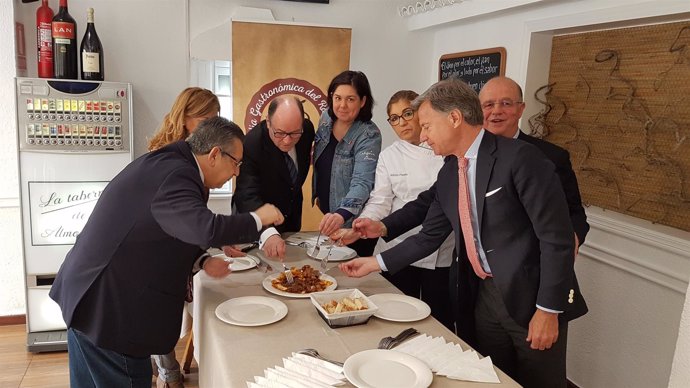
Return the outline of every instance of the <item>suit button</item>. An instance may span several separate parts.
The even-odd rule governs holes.
[[[572,304],[574,301],[574,300],[572,297],[568,299],[568,303]]]

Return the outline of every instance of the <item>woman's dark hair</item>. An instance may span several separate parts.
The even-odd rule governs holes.
[[[392,95],[387,105],[387,114],[391,115],[390,114],[390,110],[392,105],[402,100],[411,102],[418,97],[418,93],[410,90],[401,90]]]
[[[347,70],[336,76],[331,82],[328,89],[328,114],[333,121],[338,120],[333,110],[332,105],[333,95],[338,86],[343,85],[351,85],[355,90],[360,98],[365,98],[365,103],[355,120],[363,121],[367,121],[371,120],[374,101],[368,80],[365,74],[359,71],[355,71]]]

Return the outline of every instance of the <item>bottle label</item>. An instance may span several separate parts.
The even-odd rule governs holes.
[[[83,51],[82,54],[82,66],[83,72],[93,72],[97,73],[100,72],[100,57],[99,53],[95,53]]]
[[[52,47],[51,32],[51,28],[49,23],[41,22],[38,29],[38,40],[39,48],[38,52],[39,58],[39,62],[46,60],[52,63]]]
[[[61,38],[66,39],[75,39],[75,27],[74,23],[62,22],[52,22],[52,34],[53,38],[57,39]]]

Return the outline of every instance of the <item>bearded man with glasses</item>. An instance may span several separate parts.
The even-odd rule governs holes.
[[[271,101],[268,107],[267,118],[247,134],[244,145],[244,155],[241,174],[238,178],[234,198],[234,202],[239,212],[252,211],[267,203],[272,204],[279,208],[284,215],[285,221],[281,226],[268,228],[262,232],[259,241],[260,247],[268,257],[284,258],[285,252],[285,242],[279,233],[300,231],[301,226],[303,194],[302,187],[309,171],[312,144],[315,136],[314,126],[305,116],[302,104],[296,97],[280,96]]]

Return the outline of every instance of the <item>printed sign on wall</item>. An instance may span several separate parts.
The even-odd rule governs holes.
[[[349,68],[351,39],[351,28],[315,26],[292,24],[232,21],[232,58],[233,118],[247,133],[266,117],[268,106],[273,99],[284,94],[296,97],[304,102],[304,110],[316,129],[322,112],[326,110],[328,102],[327,89],[334,76]],[[303,189],[304,198],[302,218],[302,230],[317,230],[322,215],[318,208],[311,205],[311,173],[310,171]]]
[[[67,182],[57,182],[29,181],[28,185],[29,193],[29,204],[32,246],[47,245],[67,245],[74,244],[77,236],[83,228],[108,182],[107,181]]]

